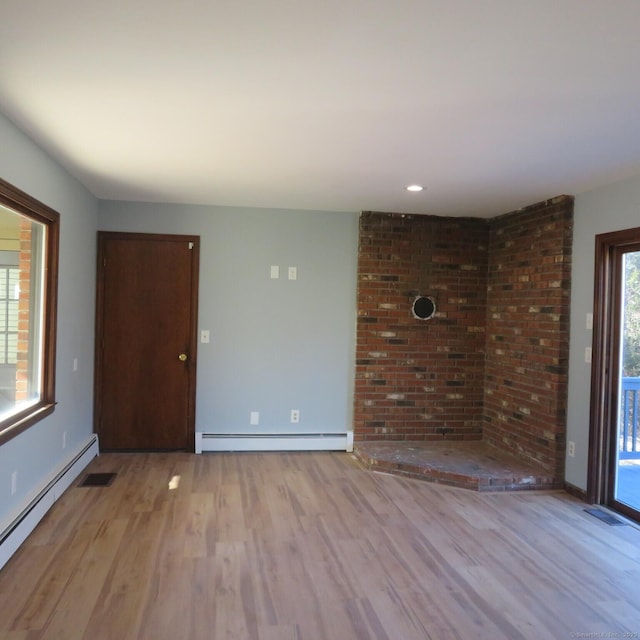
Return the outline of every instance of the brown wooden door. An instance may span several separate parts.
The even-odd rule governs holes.
[[[187,236],[98,232],[98,268],[96,340],[96,389],[95,424],[102,449],[118,450],[193,449],[194,441],[198,263],[199,257],[199,237]]]

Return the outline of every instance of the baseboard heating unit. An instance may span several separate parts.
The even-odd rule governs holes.
[[[215,434],[203,432],[196,432],[195,445],[195,452],[199,454],[205,452],[244,451],[353,451],[353,431],[339,433],[255,434]]]
[[[70,486],[92,459],[99,454],[98,437],[94,434],[76,453],[50,480],[22,510],[0,533],[0,570],[2,568],[66,489]]]

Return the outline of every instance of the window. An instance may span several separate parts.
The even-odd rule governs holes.
[[[20,271],[18,267],[5,266],[0,262],[0,367],[4,365],[13,365],[17,364],[18,324],[20,291],[19,286],[19,277]],[[5,252],[0,252],[0,261],[7,258],[1,256]],[[0,413],[3,411],[0,398]]]
[[[0,444],[17,435],[53,411],[55,406],[55,362],[57,275],[59,231],[59,214],[13,186],[0,179]]]

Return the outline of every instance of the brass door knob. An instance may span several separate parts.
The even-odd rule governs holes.
[[[188,357],[186,353],[181,353],[178,357],[178,358],[181,362],[185,362],[186,361]]]

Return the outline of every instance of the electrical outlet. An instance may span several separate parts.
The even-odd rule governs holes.
[[[13,496],[17,491],[17,471],[13,471],[11,475],[11,495]]]
[[[279,266],[277,265],[272,265],[270,268],[270,275],[271,279],[279,279],[280,275],[279,270]]]
[[[288,269],[288,279],[291,280],[297,280],[297,267],[295,266],[289,266]]]
[[[575,443],[574,441],[570,441],[569,440],[567,450],[569,458],[570,457],[575,457]]]
[[[259,424],[259,412],[255,411],[251,411],[253,412],[250,412],[250,425],[254,426]]]
[[[291,410],[290,419],[291,423],[299,423],[300,419],[300,414],[299,410],[293,409]]]

